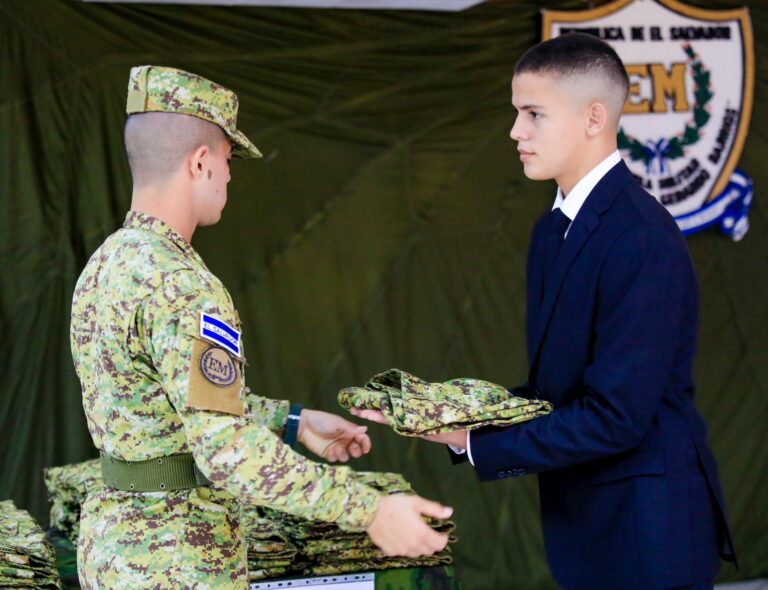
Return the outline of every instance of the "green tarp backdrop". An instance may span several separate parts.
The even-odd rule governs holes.
[[[555,185],[525,180],[508,134],[514,115],[509,103],[509,80],[516,58],[538,39],[540,2],[493,2],[459,13],[88,4],[75,0],[0,0],[0,455],[0,498],[11,498],[47,524],[42,468],[96,456],[85,423],[69,348],[69,309],[74,283],[91,252],[121,224],[130,201],[130,175],[121,143],[128,68],[147,63],[185,68],[233,88],[241,98],[239,125],[264,153],[264,160],[233,163],[229,202],[218,227],[199,230],[193,243],[231,292],[242,319],[250,388],[262,393],[341,413],[334,399],[340,387],[362,383],[375,372],[396,366],[433,381],[468,375],[514,386],[525,379],[524,322],[524,265],[531,225],[553,200]],[[768,87],[768,3],[750,0],[756,48],[755,108],[741,164],[756,186],[750,233],[737,244],[710,230],[688,238],[702,286],[701,344],[697,361],[698,405],[709,424],[742,563],[740,572],[724,566],[721,579],[733,580],[768,575],[768,218],[768,140],[765,123]],[[375,451],[356,466],[402,472],[421,494],[455,505],[460,541],[454,548],[459,571],[469,589],[554,588],[543,553],[534,476],[479,485],[470,465],[452,467],[443,448],[371,427]],[[550,0],[548,8],[584,9],[587,2]],[[743,3],[698,1],[699,6],[727,8]]]

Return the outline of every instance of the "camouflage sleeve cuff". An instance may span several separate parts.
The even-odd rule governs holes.
[[[281,436],[285,427],[290,406],[289,400],[276,400],[257,395],[253,393],[249,390],[246,397],[247,402],[251,416],[259,423],[265,426],[275,433]]]
[[[268,411],[270,417],[269,428],[276,432],[282,432],[285,428],[290,408],[290,400],[274,400],[265,398],[265,400],[270,407]]]
[[[379,504],[384,494],[368,486],[355,482],[351,480],[347,480],[347,501],[344,509],[336,522],[337,526],[343,530],[353,532],[365,531],[371,523],[378,509]]]

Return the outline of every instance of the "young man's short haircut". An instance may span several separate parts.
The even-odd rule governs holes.
[[[134,185],[140,187],[152,184],[162,184],[171,178],[188,155],[203,145],[207,145],[211,151],[215,151],[226,136],[217,125],[194,116],[161,112],[149,112],[130,115],[126,122],[124,134],[125,145]]]
[[[613,103],[623,105],[627,98],[629,81],[624,65],[618,55],[612,47],[594,36],[582,33],[569,33],[540,43],[527,50],[517,63],[514,72],[515,76],[526,73],[550,75],[556,78],[567,78],[571,79],[590,78],[606,82],[615,96]]]

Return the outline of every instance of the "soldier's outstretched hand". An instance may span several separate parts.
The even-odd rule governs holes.
[[[366,432],[367,427],[358,425],[336,415],[320,411],[304,409],[301,414],[298,433],[298,440],[312,452],[330,462],[346,462],[352,457],[357,459],[371,450],[371,441]]]
[[[445,548],[448,542],[448,535],[436,532],[425,523],[422,515],[445,520],[451,516],[453,509],[415,495],[396,494],[383,497],[373,520],[366,531],[373,542],[388,556],[404,556],[412,558],[431,555]]]

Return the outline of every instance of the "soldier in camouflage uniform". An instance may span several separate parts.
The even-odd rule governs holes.
[[[241,503],[261,504],[310,519],[331,521],[347,531],[365,531],[387,555],[427,556],[446,547],[447,536],[430,530],[421,515],[447,519],[451,509],[415,496],[382,496],[381,492],[352,480],[349,468],[325,466],[305,459],[284,443],[298,440],[324,459],[345,461],[368,452],[371,444],[363,428],[331,414],[306,410],[252,394],[244,384],[240,318],[227,291],[189,244],[196,226],[216,224],[226,201],[230,157],[260,157],[257,148],[236,128],[237,98],[232,92],[198,76],[170,68],[146,66],[131,69],[125,138],[134,185],[131,208],[123,226],[93,254],[77,283],[72,306],[71,345],[90,433],[101,454],[105,487],[89,495],[84,505],[78,550],[80,584],[86,589],[247,588],[246,548],[239,521]]]

